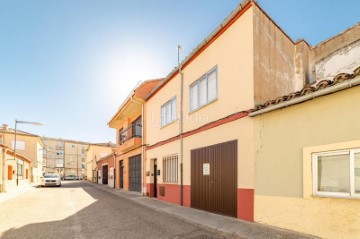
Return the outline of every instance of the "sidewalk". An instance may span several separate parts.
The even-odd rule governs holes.
[[[238,236],[242,238],[271,239],[280,239],[284,238],[289,239],[298,239],[319,238],[314,236],[299,233],[275,227],[265,225],[257,223],[253,223],[229,217],[219,215],[195,209],[172,204],[155,199],[143,196],[137,193],[111,188],[107,186],[85,181],[88,183],[103,190],[143,205],[158,211],[161,211],[190,222],[205,227],[209,227],[215,230]]]
[[[6,201],[16,197],[33,189],[39,186],[39,183],[31,183],[30,185],[22,186],[20,186],[17,188],[12,189],[6,192],[1,192],[0,195],[0,203],[2,203]]]

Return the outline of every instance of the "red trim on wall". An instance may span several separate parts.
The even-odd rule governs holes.
[[[150,197],[154,197],[154,184],[152,183],[146,183],[146,192],[147,192],[146,196]]]
[[[194,60],[207,48],[219,37],[239,18],[242,15],[252,6],[252,1],[249,1],[244,8],[239,11],[219,32],[215,35],[202,47],[187,61],[183,64],[182,70],[183,70]],[[147,101],[150,99],[161,89],[169,82],[178,74],[178,71],[177,71],[173,73],[174,74],[158,88],[146,99]]]
[[[189,185],[183,185],[183,206],[187,207],[191,207],[191,186]]]
[[[220,119],[206,124],[196,129],[183,133],[183,138],[185,138],[198,133],[214,128],[223,124],[224,124],[237,120],[246,116],[252,111],[250,110],[246,111],[244,111],[236,113],[233,114]],[[170,143],[179,139],[180,139],[180,135],[178,135],[163,141],[161,141],[150,146],[147,146],[147,149],[151,149]]]
[[[254,189],[244,189],[238,188],[237,191],[237,217],[240,219],[246,220],[247,221],[254,222]]]
[[[175,204],[180,205],[180,185],[176,184],[158,184],[157,198],[160,200]],[[183,206],[188,207],[192,206],[191,205],[191,196],[190,198],[191,186],[189,185],[183,185]],[[165,196],[160,196],[159,192],[159,188],[160,186],[165,187]],[[149,184],[147,185],[151,185],[153,184]]]

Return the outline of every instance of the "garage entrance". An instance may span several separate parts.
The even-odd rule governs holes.
[[[235,217],[237,217],[237,140],[236,140],[201,148],[191,150],[191,207],[219,214]]]
[[[130,191],[142,192],[141,191],[141,181],[142,177],[141,176],[141,155],[139,155],[129,158],[129,165],[130,163],[129,171]]]

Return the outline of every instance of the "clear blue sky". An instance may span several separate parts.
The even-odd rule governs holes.
[[[201,42],[239,4],[241,0],[184,0],[180,1],[168,0],[133,0],[129,1],[121,0],[0,0],[0,96],[1,100],[0,115],[0,124],[6,123],[14,128],[14,119],[42,122],[44,127],[19,125],[20,129],[41,135],[93,142],[115,141],[115,130],[108,128],[107,123],[134,86],[141,80],[165,77],[177,64],[176,45],[181,44],[184,50],[182,58]],[[303,38],[313,45],[341,32],[359,22],[360,1],[356,0],[258,0],[261,6],[293,40]]]

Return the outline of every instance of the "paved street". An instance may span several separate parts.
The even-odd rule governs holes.
[[[236,238],[207,228],[203,228],[177,218],[165,213],[157,211],[104,191],[90,184],[78,181],[64,182],[61,188],[37,188],[10,200],[0,203],[0,238],[7,238],[118,238]]]

